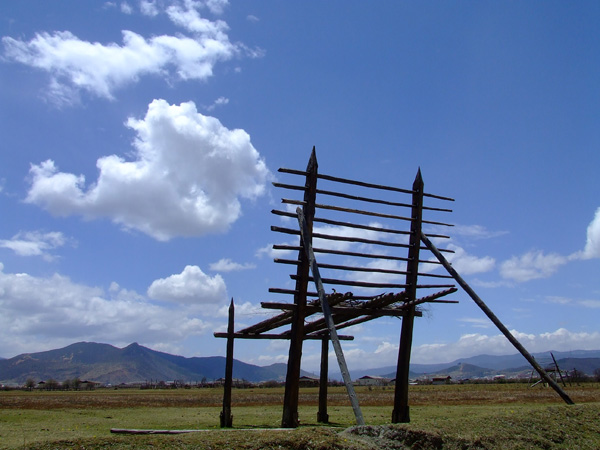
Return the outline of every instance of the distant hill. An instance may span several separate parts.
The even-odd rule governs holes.
[[[108,344],[81,342],[60,349],[19,355],[13,358],[0,360],[0,384],[21,385],[29,378],[39,381],[53,379],[61,382],[75,378],[114,385],[125,383],[181,380],[187,382],[211,381],[225,376],[225,357],[196,357],[188,358],[152,350],[135,343],[121,349]],[[423,375],[434,376],[450,376],[454,379],[490,378],[496,375],[515,376],[529,376],[531,368],[521,354],[503,356],[482,355],[439,364],[412,364],[410,374],[413,379]],[[570,352],[552,352],[562,370],[575,370],[591,376],[600,366],[600,351],[574,351]],[[261,367],[234,360],[233,377],[254,382],[273,380],[281,381],[285,380],[287,365],[282,363]],[[395,378],[396,369],[393,365],[379,368],[350,370],[353,380],[368,375]],[[550,352],[533,355],[544,368],[552,362]],[[333,367],[329,375],[330,379],[342,379]],[[303,376],[310,373],[302,371]]]
[[[448,363],[426,364],[411,364],[409,377],[413,379],[426,375],[432,376],[449,375],[454,379],[492,377],[496,375],[504,375],[508,377],[525,376],[531,373],[532,368],[524,357],[520,354],[512,355],[481,355],[473,357],[459,359]],[[536,360],[544,368],[552,363],[551,352],[562,370],[576,370],[587,375],[593,375],[595,370],[600,368],[600,350],[576,350],[578,351],[563,352],[555,351],[532,354]],[[356,369],[350,368],[351,378],[356,379],[366,375],[396,378],[396,366],[386,366],[386,367],[366,369]],[[329,377],[335,379],[341,379],[341,375],[335,369]]]
[[[29,378],[39,381],[53,379],[60,381],[76,378],[108,384],[134,383],[152,380],[197,382],[205,379],[210,381],[223,377],[225,372],[225,357],[196,357],[188,358],[155,351],[135,343],[121,349],[107,344],[80,342],[61,349],[19,355],[13,358],[0,360],[0,383],[22,385]],[[254,382],[270,380],[285,380],[287,364],[275,364],[264,367],[257,366],[234,360],[233,377]]]

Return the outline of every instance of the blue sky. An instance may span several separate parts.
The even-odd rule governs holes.
[[[135,341],[152,348],[188,356],[224,355],[225,342],[211,336],[225,327],[229,299],[235,298],[237,329],[274,314],[260,309],[260,302],[289,300],[268,292],[268,288],[289,286],[288,269],[274,264],[270,245],[288,241],[268,229],[280,220],[270,214],[284,194],[271,186],[271,181],[297,182],[276,171],[280,167],[304,169],[314,144],[322,173],[409,189],[420,166],[427,191],[455,198],[450,217],[454,266],[530,351],[600,349],[600,176],[600,40],[600,5],[596,2],[319,2],[229,2],[221,0],[51,1],[0,2],[0,355],[5,357],[64,346],[77,341],[97,341],[123,346]],[[433,305],[415,325],[413,362],[442,362],[475,355],[516,353],[465,294],[455,294],[458,305]],[[395,365],[401,321],[381,319],[351,330],[356,340],[342,344],[351,369]],[[286,342],[236,341],[236,358],[260,365],[287,361]],[[320,347],[306,343],[303,368],[317,370]]]

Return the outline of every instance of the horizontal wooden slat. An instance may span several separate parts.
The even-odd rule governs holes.
[[[248,334],[238,332],[233,334],[233,339],[250,339],[289,340],[291,336],[288,334],[268,334],[264,333]],[[302,339],[309,340],[319,340],[323,339],[323,336],[317,336],[305,335]],[[224,332],[215,332],[213,337],[220,338],[228,338],[228,333]],[[354,336],[344,335],[338,335],[339,340],[354,340]]]
[[[405,315],[405,311],[389,308],[368,308],[356,307],[334,306],[330,308],[332,313],[350,317],[354,317],[364,315],[370,315],[391,316],[400,317]],[[261,307],[267,309],[271,309],[287,311],[293,311],[296,307],[296,305],[291,303],[265,302],[261,302]],[[305,309],[312,314],[320,313],[322,310],[320,306],[306,306]]]
[[[380,273],[395,274],[402,275],[406,275],[408,272],[404,271],[388,269],[383,269],[367,267],[348,266],[320,263],[319,266],[320,269],[324,269],[339,270],[355,272]],[[298,265],[299,261],[295,260],[279,259],[274,259],[274,263],[278,263],[292,265]]]
[[[299,292],[293,289],[279,288],[274,288],[272,287],[268,289],[269,293],[281,294],[294,295]],[[370,300],[375,296],[371,295],[352,295],[352,298],[356,300]],[[312,298],[317,298],[319,293],[315,292],[307,292],[307,297]]]
[[[313,248],[314,253],[332,254],[346,256],[350,256],[364,258],[379,259],[401,261],[407,261],[409,258],[390,255],[380,254],[373,254],[353,252],[319,248]],[[284,250],[301,251],[303,250],[301,246],[297,246],[280,244],[274,244],[272,249],[279,250]],[[436,264],[442,264],[433,260],[419,260],[419,263]],[[454,251],[448,250],[446,252],[452,252]],[[421,247],[421,249],[426,249],[425,247]]]
[[[394,242],[373,240],[355,237],[342,236],[319,233],[312,233],[312,239],[316,238],[328,240],[348,242],[369,244],[376,245],[392,247],[403,248],[409,248],[409,244],[398,243]],[[275,226],[271,226],[271,230],[277,232],[294,235],[298,235],[300,234],[299,230]]]
[[[398,220],[408,221],[412,221],[411,217],[406,217],[369,211],[346,208],[331,205],[319,204],[315,204],[315,208],[355,214]],[[453,227],[455,225],[441,222],[425,220],[420,221],[425,224]],[[306,203],[300,200],[286,199],[282,199],[282,203],[302,206]]]
[[[407,287],[407,284],[389,283],[378,283],[358,281],[344,280],[326,278],[322,278],[323,284],[332,285],[348,286],[369,288],[386,289],[403,289]],[[295,275],[290,275],[290,279],[296,280],[299,278]],[[308,277],[308,282],[314,282],[313,277]]]
[[[318,173],[317,178],[342,183],[356,185],[364,187],[410,194],[414,192],[411,190],[394,187],[363,182],[337,177]],[[281,173],[286,173],[306,176],[308,173],[304,171],[292,169],[281,168],[277,170]],[[432,198],[448,201],[454,201],[453,198],[436,195],[434,194],[425,193],[422,195]]]
[[[353,228],[392,234],[410,235],[410,230],[399,230],[393,229],[353,223],[340,221],[317,217],[313,217],[313,222],[322,223],[343,227]],[[278,210],[272,210],[271,212],[276,215],[293,218],[297,217],[296,213]],[[447,236],[440,236],[438,235],[433,237],[449,238]],[[434,235],[428,234],[429,237]]]

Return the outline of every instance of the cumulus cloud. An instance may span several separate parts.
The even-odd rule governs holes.
[[[98,180],[86,188],[84,176],[60,172],[52,159],[30,167],[31,184],[26,201],[41,206],[54,215],[64,216],[76,214],[89,218],[108,217],[125,228],[138,230],[164,242],[176,236],[199,236],[209,233],[223,232],[241,216],[240,198],[253,199],[263,194],[269,173],[264,162],[250,141],[250,137],[243,129],[230,130],[223,126],[218,119],[198,113],[193,102],[171,105],[163,100],[155,100],[149,106],[145,118],[140,120],[130,118],[126,125],[137,133],[133,159],[129,161],[117,155],[104,156],[97,161],[99,173]]]
[[[77,103],[79,92],[84,91],[103,98],[113,99],[116,90],[138,80],[144,75],[154,75],[169,78],[176,76],[183,80],[203,80],[212,76],[214,66],[219,62],[231,59],[235,55],[244,52],[256,57],[260,52],[249,50],[241,44],[232,44],[227,35],[228,25],[222,20],[211,21],[201,16],[199,10],[206,7],[212,12],[221,12],[226,2],[218,1],[196,2],[190,0],[168,6],[165,12],[173,23],[185,29],[190,35],[161,35],[148,38],[129,30],[122,30],[123,44],[83,41],[69,31],[39,32],[29,41],[7,37],[2,38],[5,58],[47,72],[50,77],[49,88],[46,93],[51,99],[59,104]],[[156,2],[141,1],[140,7],[143,15],[154,16],[161,12]],[[120,5],[124,12],[131,11],[126,2]]]
[[[461,358],[483,354],[500,355],[514,354],[518,352],[502,334],[488,335],[474,333],[462,335],[458,341],[449,343],[424,344],[414,347],[412,362],[417,363],[430,363],[449,362]],[[597,349],[600,345],[600,332],[572,332],[563,328],[554,331],[537,334],[527,333],[511,330],[511,332],[530,353],[543,352],[551,350],[563,351],[576,350],[590,350]]]
[[[194,305],[218,304],[226,300],[227,296],[226,287],[225,283],[222,277],[218,274],[213,277],[208,276],[197,266],[193,266],[187,265],[180,274],[175,274],[166,278],[155,280],[148,289],[147,293],[150,298],[178,303]]]
[[[546,278],[554,274],[558,268],[568,262],[568,258],[557,254],[545,254],[541,251],[531,251],[520,256],[516,256],[502,263],[500,267],[500,273],[503,278],[519,282],[524,282],[535,279]]]
[[[223,272],[228,272],[253,269],[257,266],[248,262],[243,264],[235,262],[227,258],[223,258],[218,261],[210,264],[210,270],[214,271]]]
[[[600,258],[600,208],[598,208],[592,221],[589,225],[587,229],[587,238],[585,247],[581,258],[587,259],[596,258]]]
[[[0,247],[10,249],[20,256],[40,256],[49,261],[55,259],[51,251],[63,246],[68,241],[61,232],[52,232],[30,231],[28,232],[20,232],[14,236],[9,240],[0,240]]]
[[[6,356],[34,350],[39,351],[65,345],[81,340],[104,342],[109,341],[116,345],[125,345],[135,341],[153,346],[166,342],[180,342],[190,336],[202,334],[208,331],[209,326],[205,321],[182,308],[175,309],[154,305],[135,292],[123,289],[114,283],[107,293],[101,288],[79,284],[62,275],[57,274],[47,277],[38,277],[23,273],[7,273],[0,263],[0,307],[2,311],[0,318],[0,354]]]
[[[150,0],[140,0],[140,10],[142,14],[150,17],[154,17],[158,15],[159,13],[159,9],[157,5],[157,2]]]
[[[468,254],[462,247],[451,244],[447,247],[455,252],[447,257],[459,274],[466,275],[491,271],[495,266],[495,259],[489,256],[483,257],[478,257]]]

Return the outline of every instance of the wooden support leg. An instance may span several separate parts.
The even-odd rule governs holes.
[[[296,292],[294,299],[296,307],[293,312],[291,327],[290,345],[286,377],[282,423],[282,428],[297,428],[299,424],[298,412],[299,382],[304,332],[304,322],[306,314],[306,297],[310,267],[307,255],[301,249],[298,256],[299,264],[297,269]],[[304,196],[305,205],[303,209],[309,229],[312,233],[312,226],[315,210],[318,165],[314,146],[306,169],[307,174],[305,184],[306,190]]]
[[[412,342],[415,312],[415,306],[411,306],[407,311],[402,321],[401,335],[395,386],[394,407],[392,414],[392,423],[410,423],[410,418],[408,400],[410,357],[412,346]],[[411,232],[409,243],[406,282],[407,303],[416,299],[422,219],[423,201],[423,184],[420,168],[413,184],[413,192],[411,216]]]
[[[231,413],[231,398],[233,378],[233,368],[234,330],[234,308],[233,297],[229,309],[229,317],[227,342],[226,363],[223,405],[223,409],[220,415],[220,426],[223,428],[232,426],[233,417]]]
[[[410,354],[412,346],[412,341],[414,318],[414,307],[403,317],[402,324],[400,346],[398,357],[398,362],[395,386],[395,393],[394,408],[392,414],[392,423],[410,423],[410,415],[408,401],[409,373],[410,359]]]
[[[319,410],[317,416],[317,421],[320,423],[329,423],[329,416],[327,412],[328,369],[328,360],[329,338],[328,336],[322,339],[321,361],[319,391]]]

